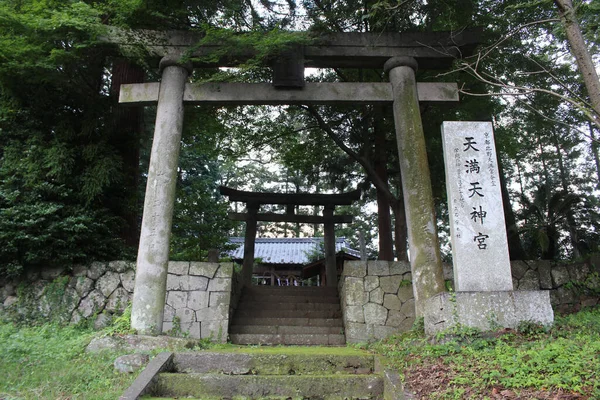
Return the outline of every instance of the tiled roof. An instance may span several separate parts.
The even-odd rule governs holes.
[[[306,264],[310,262],[309,255],[313,253],[318,245],[324,239],[320,237],[318,238],[256,238],[254,258],[260,258],[263,264]],[[230,243],[240,245],[236,249],[228,252],[231,259],[243,259],[244,243],[244,238],[240,237],[232,237],[228,239]],[[356,257],[360,257],[360,252],[349,248],[349,244],[345,238],[340,237],[336,239],[336,253],[343,251]]]

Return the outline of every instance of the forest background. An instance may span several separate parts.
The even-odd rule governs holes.
[[[0,275],[13,276],[32,268],[136,257],[155,107],[124,108],[117,103],[119,84],[159,80],[158,62],[150,62],[141,49],[106,43],[109,28],[202,31],[206,41],[219,41],[227,51],[252,48],[258,56],[236,69],[195,69],[192,81],[270,81],[270,71],[262,63],[290,46],[328,32],[373,32],[452,31],[480,27],[482,44],[473,56],[457,60],[452,71],[418,71],[417,80],[458,82],[462,100],[457,106],[426,104],[421,107],[444,257],[449,258],[449,232],[440,127],[443,120],[492,121],[495,128],[511,259],[577,259],[597,250],[600,244],[599,217],[600,162],[597,137],[600,130],[600,111],[585,71],[576,63],[577,47],[569,33],[575,20],[584,38],[583,47],[598,66],[600,35],[600,0],[574,1],[572,13],[567,7],[571,1],[415,0],[205,0],[201,1],[137,0],[76,1],[68,0],[4,0],[0,5]],[[339,212],[355,214],[355,224],[338,227],[336,235],[349,237],[358,248],[358,231],[365,231],[372,257],[407,259],[406,228],[391,108],[380,106],[282,106],[208,107],[186,106],[171,248],[172,259],[202,260],[209,248],[223,248],[228,236],[240,234],[241,229],[226,218],[230,205],[218,194],[218,185],[257,191],[333,193],[359,188],[365,192],[360,202]],[[314,70],[307,79],[314,81],[386,81],[383,71],[363,69]],[[259,235],[295,236],[320,233],[295,224],[260,225]],[[319,213],[319,209],[299,208],[298,213]]]

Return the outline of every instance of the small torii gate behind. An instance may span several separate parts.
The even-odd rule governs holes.
[[[121,85],[120,103],[143,104],[157,103],[157,114],[149,167],[136,272],[131,325],[141,333],[158,335],[162,330],[173,207],[185,102],[197,104],[328,104],[336,103],[357,104],[391,103],[393,108],[407,221],[416,316],[422,316],[425,300],[438,293],[445,291],[426,148],[419,108],[419,101],[458,101],[457,83],[417,83],[415,77],[417,66],[426,69],[448,69],[456,58],[470,54],[479,41],[480,31],[399,33],[342,33],[326,35],[299,49],[299,54],[291,58],[295,68],[303,72],[304,67],[339,68],[382,68],[388,74],[390,83],[370,82],[346,83],[304,83],[303,77],[281,87],[269,84],[219,83],[194,84],[186,83],[194,67],[183,56],[204,56],[219,49],[219,44],[197,47],[203,36],[197,32],[114,31],[107,40],[125,46],[143,46],[153,57],[162,57],[159,66],[162,78],[160,83]],[[225,57],[215,62],[194,65],[198,67],[216,67],[235,66],[243,60]]]
[[[246,226],[244,246],[244,257],[242,267],[242,280],[245,285],[250,285],[253,269],[255,242],[258,221],[271,222],[286,222],[324,224],[324,238],[326,269],[326,286],[337,287],[337,273],[335,255],[335,240],[334,223],[352,223],[352,215],[334,215],[335,205],[351,205],[353,201],[360,199],[360,190],[339,194],[296,194],[262,193],[237,190],[221,186],[219,191],[223,195],[228,196],[230,201],[237,201],[246,203],[247,213],[228,213],[231,219],[246,222]],[[307,215],[296,215],[293,207],[298,205],[324,206],[323,216]],[[258,214],[259,207],[265,204],[277,204],[286,206],[286,214],[264,213]]]

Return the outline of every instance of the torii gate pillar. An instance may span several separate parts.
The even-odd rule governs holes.
[[[162,75],[158,99],[157,113],[150,160],[144,206],[137,262],[132,308],[131,327],[143,334],[160,334],[162,330],[169,256],[169,251],[178,163],[184,116],[183,97],[186,81],[192,70],[192,65],[181,65],[178,58],[166,56],[159,62]]]
[[[423,316],[425,300],[445,290],[437,232],[430,176],[424,135],[420,113],[415,72],[418,63],[413,57],[393,57],[385,63],[384,70],[388,73],[393,92],[393,109],[407,223],[411,266],[413,281],[413,290],[415,298],[415,312],[417,317]]]

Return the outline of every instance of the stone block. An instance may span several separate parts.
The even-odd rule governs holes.
[[[539,276],[537,271],[531,269],[526,271],[526,272],[523,276],[519,281],[518,290],[539,290],[540,288]]]
[[[163,322],[162,331],[163,334],[167,335],[171,334],[174,327],[173,323],[171,322]]]
[[[539,276],[540,288],[543,289],[549,290],[553,288],[552,283],[552,274],[551,276],[552,267],[551,263],[547,262],[538,264],[537,272]]]
[[[181,277],[187,279],[188,285],[188,290],[199,290],[206,291],[208,287],[209,279],[205,277],[199,276],[187,275]]]
[[[380,278],[380,285],[386,294],[387,293],[397,294],[399,289],[400,283],[402,280],[402,276],[398,275],[393,275],[395,276],[389,276]]]
[[[573,304],[578,302],[578,296],[575,294],[574,289],[570,288],[565,287],[567,286],[563,286],[561,287],[560,287],[554,291],[558,299],[558,304]]]
[[[388,314],[388,318],[386,322],[386,326],[397,327],[395,328],[400,327],[402,323],[407,317],[399,311],[394,310],[390,310]]]
[[[404,315],[408,317],[415,317],[415,302],[414,298],[412,298],[403,303],[402,308],[401,306],[400,312]]]
[[[189,338],[197,339],[201,339],[201,323],[199,322],[190,322],[181,330],[186,333],[187,333]]]
[[[168,264],[168,273],[170,274],[181,275],[187,275],[189,271],[190,266],[190,262],[184,261],[169,261]]]
[[[216,278],[232,278],[234,269],[234,265],[232,261],[228,263],[220,263],[215,275]]]
[[[209,302],[208,306],[213,307],[215,307],[221,305],[225,305],[229,307],[230,304],[231,294],[230,292],[210,292]]]
[[[381,276],[389,276],[390,274],[389,261],[375,260],[369,260],[367,264],[367,269],[368,275]]]
[[[353,277],[362,278],[366,276],[367,272],[367,261],[355,260],[353,261],[344,261],[343,276],[349,277]]]
[[[126,261],[112,261],[108,263],[108,270],[113,271],[119,273],[123,273],[130,270],[135,270],[135,264],[134,262]]]
[[[376,340],[380,340],[385,339],[395,334],[399,333],[398,329],[396,327],[390,326],[381,326],[377,325],[373,327],[373,335]]]
[[[412,274],[413,273],[409,272],[402,275],[402,280],[410,282],[412,282]],[[452,277],[449,279],[453,279]]]
[[[119,285],[121,281],[118,273],[110,271],[108,271],[97,280],[95,285],[96,289],[100,291],[105,297],[109,297],[116,289]]]
[[[175,309],[167,304],[166,304],[164,309],[163,320],[165,322],[172,322],[175,315]],[[164,322],[163,324],[163,332],[164,330]]]
[[[449,328],[458,323],[465,326],[486,330],[490,330],[490,320],[505,328],[516,328],[521,321],[528,321],[548,325],[554,321],[554,314],[550,303],[549,292],[545,291],[501,291],[497,292],[469,292],[441,293],[426,300],[424,312],[425,320],[425,334],[432,334]]]
[[[213,291],[225,291],[230,292],[231,290],[231,281],[233,281],[229,278],[212,278],[214,279],[210,279],[207,290],[212,292]]]
[[[401,303],[405,303],[407,301],[411,299],[414,299],[414,294],[412,285],[406,285],[408,286],[403,286],[398,289],[398,293],[397,295]]]
[[[552,279],[553,279],[554,287],[559,287],[565,284],[570,281],[570,278],[567,266],[558,264],[560,265],[554,265],[551,271]]]
[[[133,293],[135,282],[135,271],[132,270],[119,274],[121,282],[121,284],[128,292]]]
[[[218,343],[226,343],[228,334],[228,323],[227,319],[222,321],[206,321],[201,322],[200,326],[201,330],[201,335],[200,335],[202,339],[207,338],[211,339],[211,341]]]
[[[388,310],[384,307],[380,305],[372,303],[368,303],[362,308],[364,309],[365,321],[366,324],[375,325],[385,325],[387,318],[388,314]]]
[[[383,304],[384,298],[384,291],[379,287],[370,292],[369,296],[369,300],[371,303],[375,303],[381,305]]]
[[[149,355],[145,354],[138,353],[134,354],[124,355],[119,357],[115,360],[113,364],[116,371],[122,373],[132,373],[136,371],[146,365],[149,361]]]
[[[167,296],[166,303],[172,307],[176,309],[178,309],[183,308],[187,306],[187,300],[188,294],[187,292],[179,291],[169,291],[168,293],[167,291]]]
[[[74,287],[77,293],[80,297],[84,297],[88,295],[93,288],[94,284],[93,280],[85,276],[79,276],[75,277],[75,285]]]
[[[191,262],[189,272],[190,275],[202,276],[206,277],[210,279],[214,278],[219,265],[218,263],[200,262]]]
[[[405,261],[392,261],[394,262],[389,262],[389,267],[390,275],[402,275],[406,273],[410,273],[411,270],[410,263]]]
[[[386,293],[384,297],[384,300],[383,305],[386,309],[391,310],[398,310],[398,312],[401,308],[402,304],[397,295],[388,293]]]
[[[18,297],[16,296],[8,296],[4,301],[3,306],[6,308],[8,308],[18,303]]]
[[[40,280],[35,282],[34,282],[27,288],[36,300],[43,296],[45,293],[45,289],[49,282],[44,280]]]
[[[87,273],[88,267],[84,265],[74,265],[72,269],[72,276],[78,277],[82,276],[86,276],[87,278]]]
[[[570,274],[572,280],[575,281],[581,282],[585,281],[588,276],[590,273],[590,269],[588,265],[589,264],[582,263],[578,263],[580,264],[576,264],[569,266]]]
[[[515,260],[517,261],[511,261],[511,268],[512,276],[518,280],[521,280],[525,274],[529,269],[529,267],[525,262],[520,260]]]
[[[202,322],[206,321],[229,320],[229,306],[224,304],[223,304],[212,307],[205,308],[197,311],[196,310],[197,320]]]
[[[87,274],[88,278],[95,280],[99,278],[107,271],[108,267],[106,262],[93,262],[89,267],[87,270]]]
[[[345,331],[346,339],[347,343],[356,343],[367,342],[373,339],[374,336],[373,331],[373,327],[365,324],[359,323],[352,323],[348,322],[345,327]]]
[[[207,308],[209,305],[209,292],[203,291],[191,291],[187,293],[187,307],[193,310],[197,311],[201,309]]]
[[[62,267],[54,267],[52,268],[45,268],[41,270],[41,278],[45,280],[52,281],[62,275],[66,268]]]
[[[366,276],[364,279],[364,289],[366,292],[370,292],[379,287],[380,285],[378,276]]]
[[[346,320],[347,322],[364,323],[365,321],[363,309],[363,306],[347,306],[345,310],[345,314]]]
[[[344,287],[344,299],[346,305],[364,305],[367,301],[367,295],[364,290],[364,284],[362,278],[346,277]]]
[[[103,295],[99,290],[93,290],[83,299],[79,305],[78,310],[80,315],[84,318],[88,318],[95,313],[101,312],[104,308],[106,302],[106,298]]]
[[[127,306],[130,300],[130,294],[123,287],[119,287],[108,297],[108,301],[105,309],[109,311],[116,311],[123,312]]]
[[[182,324],[196,321],[196,316],[195,311],[189,308],[185,307],[183,308],[176,308],[175,311],[175,317],[178,318],[181,323]]]
[[[408,317],[401,322],[398,328],[398,331],[401,332],[406,332],[412,329],[415,322],[415,318],[413,315],[412,317]]]
[[[189,283],[187,275],[183,276],[173,274],[169,273],[167,276],[167,284],[166,289],[169,291],[173,290],[176,291],[185,291],[189,290]]]

